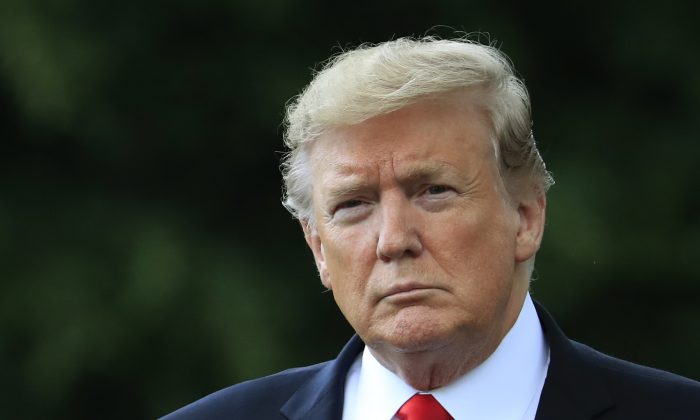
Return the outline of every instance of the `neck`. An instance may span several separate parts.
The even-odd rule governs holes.
[[[428,391],[448,385],[478,366],[488,358],[498,347],[505,336],[515,323],[521,311],[527,291],[527,284],[523,290],[514,290],[510,300],[499,323],[490,330],[478,336],[474,334],[465,334],[448,343],[440,348],[417,352],[407,352],[387,346],[378,346],[369,348],[376,359],[385,367],[401,378],[405,382],[414,388],[421,391]]]

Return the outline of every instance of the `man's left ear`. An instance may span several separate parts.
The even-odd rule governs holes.
[[[546,198],[543,192],[538,192],[531,194],[525,199],[519,200],[518,209],[520,224],[516,239],[516,252],[515,256],[517,262],[523,262],[528,260],[533,257],[539,248],[543,235],[545,220]]]

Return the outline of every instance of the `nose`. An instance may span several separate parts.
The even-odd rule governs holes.
[[[417,228],[417,217],[407,197],[403,196],[401,197],[388,197],[382,200],[382,213],[377,244],[377,257],[381,260],[387,262],[405,257],[417,257],[422,252],[423,246]]]

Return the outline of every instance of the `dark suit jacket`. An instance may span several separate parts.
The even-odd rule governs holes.
[[[700,419],[700,383],[666,372],[615,359],[565,337],[551,317],[542,307],[536,304],[538,315],[550,347],[550,362],[546,379],[537,410],[536,420],[631,419]],[[349,341],[335,360],[307,367],[292,369],[266,377],[238,384],[212,394],[164,417],[168,420],[192,419],[311,420],[341,420],[346,373],[364,345],[356,335]]]

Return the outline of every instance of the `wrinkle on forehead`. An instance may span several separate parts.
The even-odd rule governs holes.
[[[338,182],[346,184],[339,189],[349,193],[359,187],[361,180],[379,182],[383,175],[391,173],[400,178],[413,179],[428,178],[442,172],[455,171],[466,177],[462,172],[472,166],[478,166],[486,161],[491,161],[497,165],[497,154],[493,142],[493,132],[486,114],[477,105],[444,99],[423,101],[388,114],[377,116],[357,125],[336,127],[328,130],[311,144],[310,152],[315,185],[322,188]],[[438,138],[450,138],[454,146],[454,154],[445,154],[443,147],[441,156],[435,155],[436,147],[433,140]],[[465,130],[451,130],[456,118],[468,121]],[[427,124],[411,124],[413,120],[433,121]],[[407,141],[406,147],[401,147],[402,141]],[[480,128],[467,128],[476,126]]]

